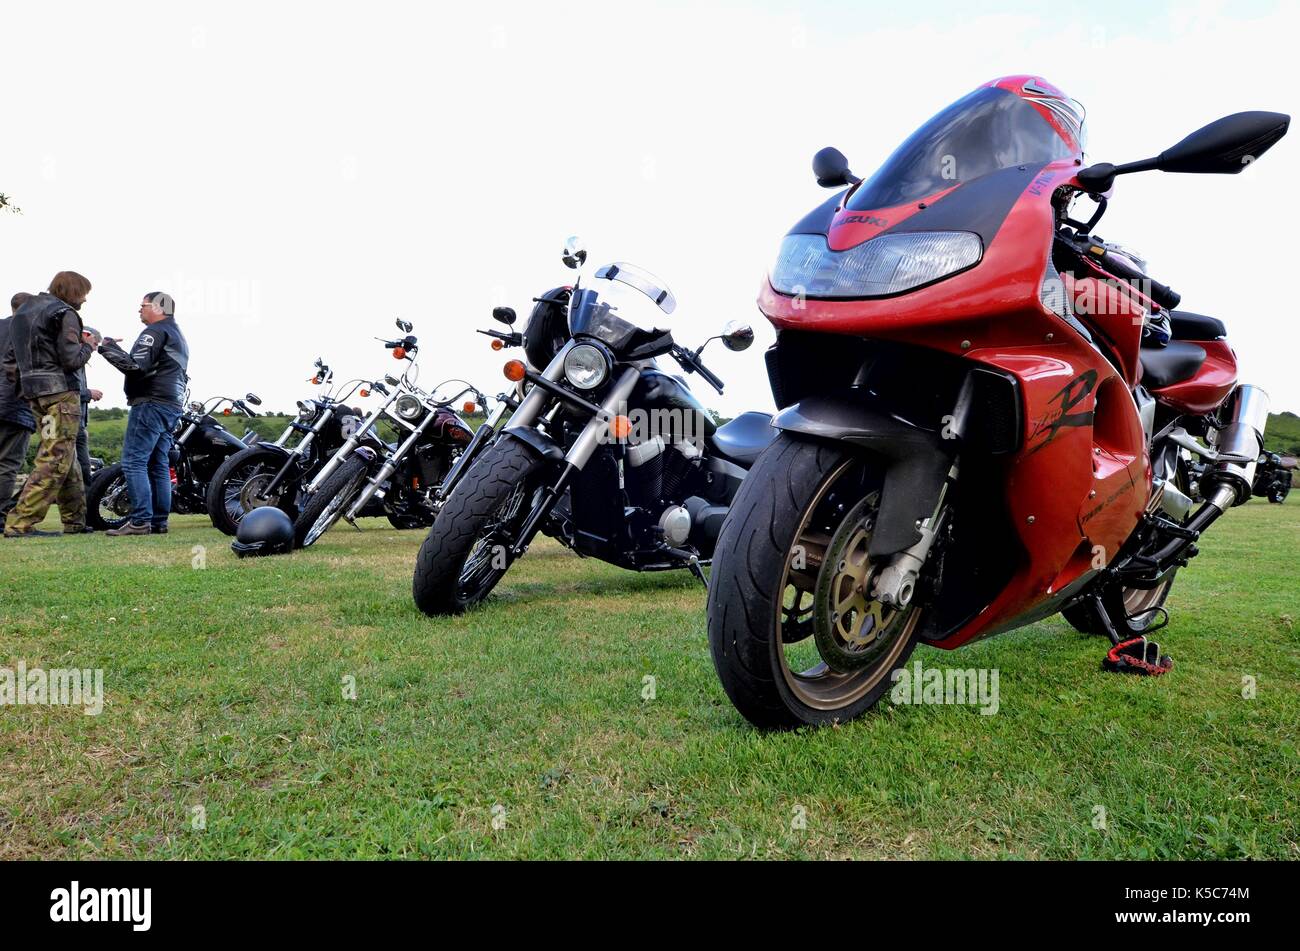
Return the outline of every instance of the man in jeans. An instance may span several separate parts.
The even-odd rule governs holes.
[[[9,514],[3,534],[7,539],[59,534],[36,529],[53,503],[58,505],[65,534],[80,534],[87,518],[81,470],[76,464],[75,444],[80,422],[79,373],[99,341],[83,341],[83,326],[79,313],[91,288],[89,280],[74,271],[56,273],[48,291],[23,301],[10,321],[10,341],[0,362],[9,378],[29,402],[42,437],[34,465],[15,506]]]
[[[26,401],[4,373],[0,371],[0,531],[3,531],[5,520],[15,501],[14,488],[16,477],[25,462],[30,437],[36,428],[36,422]],[[9,347],[11,318],[0,319],[0,359]],[[32,295],[18,292],[11,300],[11,313],[16,315],[18,308]]]
[[[189,347],[174,318],[174,300],[162,291],[145,294],[138,313],[145,327],[128,354],[113,339],[106,337],[98,352],[125,374],[125,389],[129,410],[121,462],[131,506],[129,522],[105,533],[113,537],[166,533],[171,504],[170,453],[173,442],[172,434],[181,413],[187,377]]]
[[[88,495],[91,479],[91,462],[88,445],[88,415],[90,402],[102,399],[102,391],[88,387],[85,366],[79,372],[81,411],[81,420],[76,443],[77,464],[81,470],[85,489]],[[83,331],[83,341],[93,344],[100,339],[100,334],[94,328],[85,327]],[[88,533],[92,533],[96,530],[88,524],[84,530]]]

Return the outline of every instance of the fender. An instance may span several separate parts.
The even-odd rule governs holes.
[[[374,462],[377,457],[376,451],[372,448],[368,446],[358,446],[354,449],[352,454],[365,460],[368,464]]]
[[[942,439],[939,434],[918,428],[874,408],[835,398],[811,396],[782,410],[771,422],[774,428],[829,441],[845,442],[868,450],[886,461],[881,508],[869,548],[871,557],[884,557],[906,549],[921,539],[916,523],[932,516],[951,465],[955,441]]]
[[[284,458],[288,458],[291,453],[289,449],[281,445],[278,445],[272,442],[262,443],[260,442],[249,448],[269,451]]]
[[[535,427],[530,426],[510,428],[502,431],[501,436],[514,438],[530,449],[541,460],[551,463],[562,463],[565,458],[565,453],[553,440]]]

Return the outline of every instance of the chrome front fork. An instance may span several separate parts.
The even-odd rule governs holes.
[[[365,433],[371,429],[390,405],[396,400],[401,390],[394,387],[394,392],[364,420],[355,433],[347,439],[306,488],[307,493],[315,492],[351,454],[360,443]]]
[[[396,449],[387,455],[383,464],[375,474],[344,516],[349,522],[353,522],[360,512],[376,493],[390,478],[424,431],[434,420],[436,413],[434,409],[427,407],[425,417],[421,422]]]

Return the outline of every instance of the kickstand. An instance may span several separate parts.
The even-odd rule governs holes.
[[[688,568],[705,588],[707,592],[708,586],[708,581],[699,562],[698,558],[692,556],[687,563]]]
[[[1121,644],[1121,639],[1104,608],[1100,594],[1093,594],[1088,600],[1094,616],[1114,646]]]

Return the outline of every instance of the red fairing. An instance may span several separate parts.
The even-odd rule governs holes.
[[[1122,373],[1073,327],[1043,304],[1041,292],[1049,270],[1054,218],[1051,197],[1058,188],[1074,183],[1079,159],[1052,162],[1029,179],[974,268],[898,297],[861,300],[800,299],[780,294],[766,281],[757,303],[776,327],[898,341],[950,353],[1012,374],[1018,382],[1024,403],[1022,448],[1003,460],[1005,503],[1023,551],[1011,582],[981,612],[934,644],[946,649],[1026,623],[1068,585],[1082,580],[1119,549],[1141,518],[1151,492],[1145,435],[1130,388],[1138,380],[1142,301],[1065,279],[1066,293],[1076,302],[1091,294],[1103,303],[1085,318],[1118,358]],[[942,199],[967,185],[942,193],[931,207],[942,208]],[[908,216],[915,222],[928,211],[914,208]],[[834,246],[851,246],[836,234]],[[875,227],[867,222],[854,222],[852,227]]]
[[[1201,415],[1211,413],[1225,401],[1236,386],[1238,377],[1236,355],[1226,340],[1196,341],[1196,345],[1206,350],[1206,361],[1191,379],[1152,391],[1157,400],[1182,413]]]

